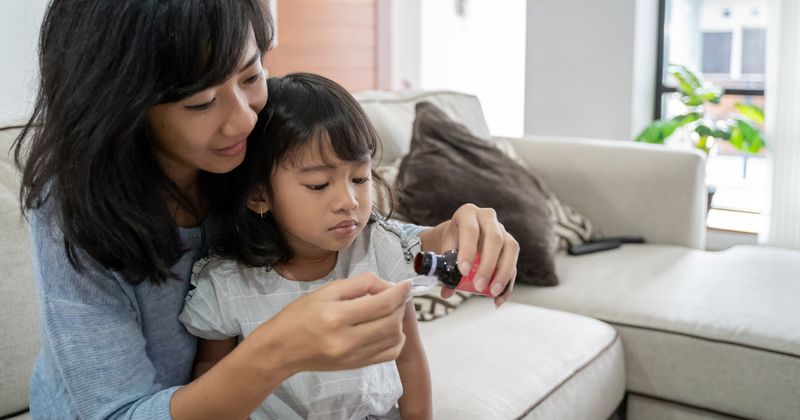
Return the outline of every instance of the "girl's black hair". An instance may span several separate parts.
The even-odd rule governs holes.
[[[258,116],[258,121],[248,140],[244,162],[231,173],[232,197],[228,214],[231,235],[225,239],[222,251],[252,266],[271,268],[292,258],[292,253],[269,211],[264,217],[247,208],[248,197],[258,189],[264,189],[269,197],[274,196],[270,180],[277,166],[296,159],[304,146],[322,146],[327,141],[339,159],[350,162],[360,161],[366,156],[375,157],[380,145],[378,135],[361,106],[343,87],[331,80],[318,75],[306,73],[294,73],[282,77],[270,78],[267,82],[269,97],[267,105]],[[390,217],[394,201],[393,192],[386,182],[372,169],[372,178],[376,185],[385,189],[389,196],[390,211],[386,218]],[[375,221],[377,217],[374,211],[369,222]]]
[[[173,102],[223,82],[237,70],[252,32],[262,54],[270,48],[273,37],[272,19],[256,0],[52,0],[41,26],[39,46],[40,83],[34,112],[14,144],[15,162],[23,171],[20,195],[23,212],[40,207],[50,200],[71,264],[80,271],[79,248],[109,269],[125,271],[133,283],[149,280],[158,283],[175,276],[170,270],[183,251],[174,218],[166,206],[170,198],[197,215],[201,214],[165,175],[156,158],[154,139],[145,114],[154,105]],[[201,172],[200,189],[213,207],[217,177]]]

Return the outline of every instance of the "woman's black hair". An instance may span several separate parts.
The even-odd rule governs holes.
[[[158,283],[176,276],[169,270],[183,252],[179,234],[166,202],[171,199],[198,216],[199,212],[163,172],[156,158],[154,140],[145,115],[155,105],[176,101],[222,82],[235,73],[252,33],[262,54],[270,48],[273,37],[272,19],[257,0],[52,0],[41,26],[39,46],[40,83],[34,112],[14,144],[16,164],[23,170],[20,195],[23,212],[41,207],[50,199],[71,264],[80,271],[79,248],[109,269],[125,271],[134,284],[146,280]],[[213,207],[215,176],[200,173],[200,189]]]
[[[252,266],[271,268],[276,264],[288,261],[293,255],[270,212],[262,217],[247,207],[248,198],[258,189],[263,189],[269,197],[274,196],[270,180],[277,167],[298,158],[303,146],[322,147],[328,142],[336,156],[343,161],[354,162],[363,160],[365,156],[375,157],[380,145],[378,135],[361,106],[343,87],[331,80],[318,75],[306,73],[294,73],[282,77],[270,78],[267,82],[269,97],[266,107],[260,112],[257,123],[249,138],[244,162],[231,173],[232,198],[230,202],[229,221],[231,226],[228,230],[231,234],[224,242],[222,251]],[[386,218],[391,216],[394,200],[392,188],[372,169],[372,178],[376,185],[385,189],[389,196],[390,210]],[[369,222],[378,220],[374,210]]]

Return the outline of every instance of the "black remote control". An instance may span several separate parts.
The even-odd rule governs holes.
[[[606,250],[614,249],[621,246],[622,242],[618,240],[610,240],[603,239],[578,245],[572,245],[568,247],[567,251],[569,255],[583,255]]]
[[[645,243],[644,237],[640,236],[616,236],[612,237],[606,237],[597,239],[597,241],[618,241],[623,244],[641,244]]]

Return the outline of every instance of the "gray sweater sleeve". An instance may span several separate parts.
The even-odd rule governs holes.
[[[30,234],[33,247],[33,263],[38,293],[42,340],[42,352],[35,368],[31,394],[31,406],[33,417],[85,418],[169,419],[170,398],[179,387],[163,387],[156,382],[156,371],[148,355],[147,342],[144,336],[132,287],[117,274],[103,267],[79,250],[77,254],[84,266],[84,271],[77,272],[68,261],[60,229],[52,225],[52,219],[41,209],[32,213]]]

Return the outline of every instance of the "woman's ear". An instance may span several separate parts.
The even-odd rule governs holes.
[[[258,214],[262,217],[271,209],[271,203],[268,195],[264,187],[258,187],[253,190],[249,196],[247,200],[246,205],[250,210]]]

